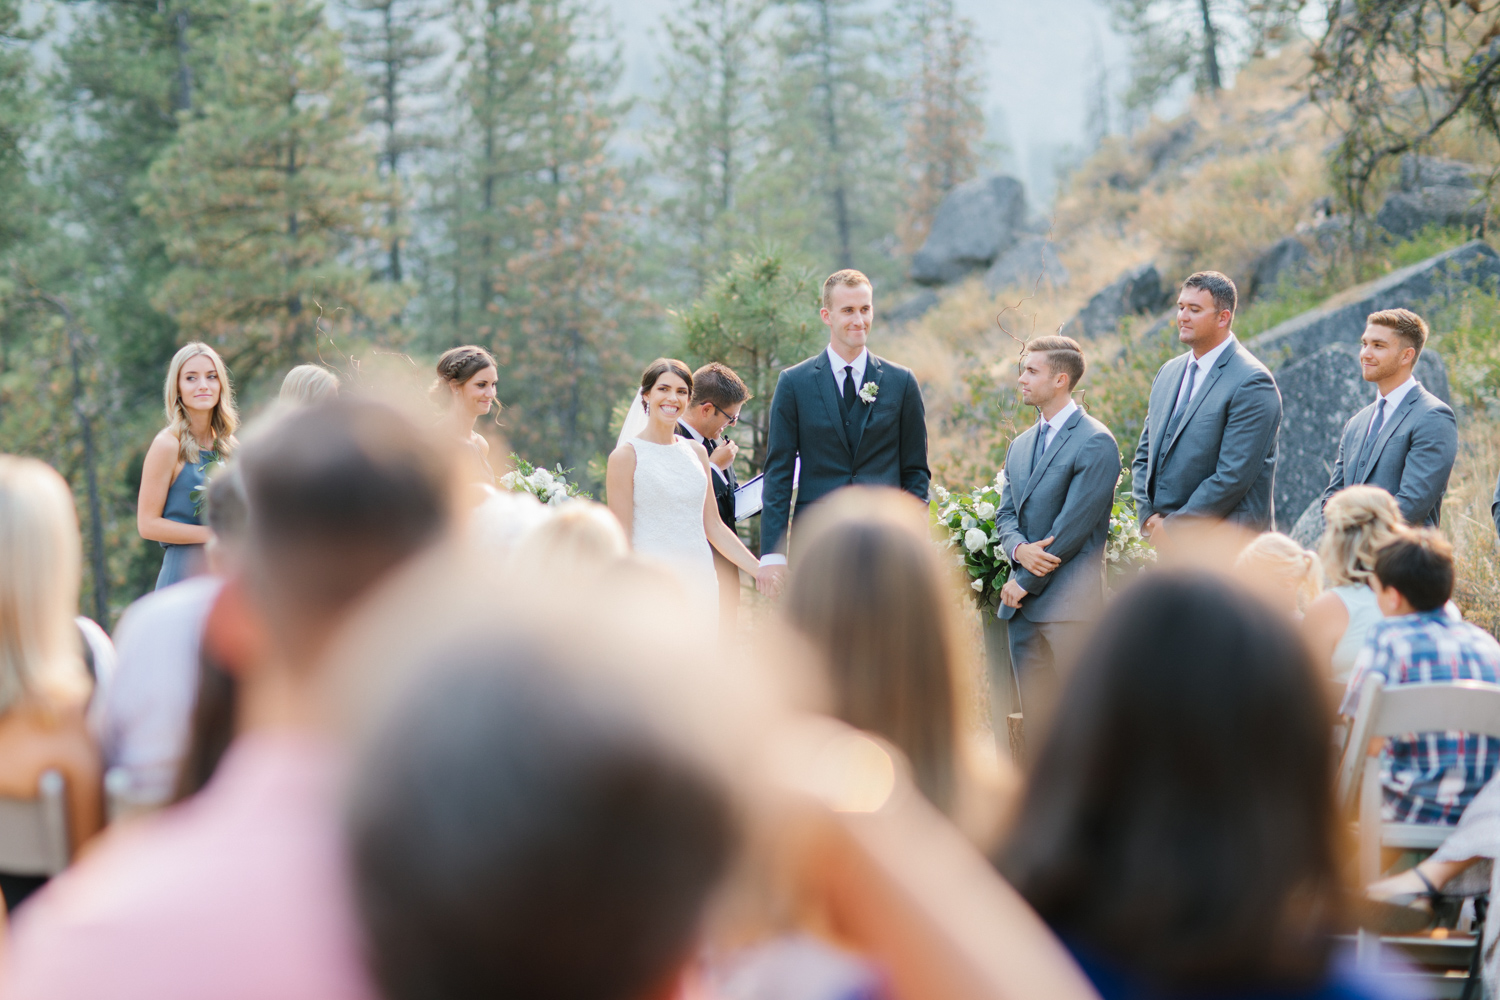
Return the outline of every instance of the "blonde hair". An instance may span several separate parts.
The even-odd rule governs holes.
[[[279,402],[292,405],[312,405],[337,398],[341,384],[337,375],[320,365],[304,364],[292,368],[283,380],[279,395]]]
[[[45,463],[29,458],[0,454],[0,714],[29,699],[42,699],[69,686],[87,686],[81,655],[81,639],[75,623],[81,574],[81,542],[71,490],[61,476]]]
[[[1356,485],[1337,492],[1329,500],[1324,510],[1325,528],[1319,550],[1328,584],[1334,586],[1372,583],[1376,551],[1399,534],[1404,522],[1395,499],[1384,489],[1368,485]]]
[[[1304,610],[1322,591],[1323,569],[1318,555],[1301,547],[1293,538],[1278,532],[1265,532],[1256,537],[1240,554],[1236,560],[1236,568],[1269,574],[1275,581],[1295,591],[1298,611]],[[1263,584],[1267,581],[1250,581]]]
[[[575,578],[579,577],[592,578],[629,554],[629,545],[620,523],[608,508],[596,502],[579,498],[563,502],[544,520],[522,536],[511,556],[511,565],[520,572]]]
[[[170,363],[164,387],[165,412],[169,429],[179,440],[179,459],[185,463],[196,463],[200,457],[200,448],[191,431],[186,407],[181,397],[179,383],[181,371],[186,362],[200,355],[209,357],[213,361],[219,377],[220,394],[210,418],[210,428],[214,437],[212,450],[222,458],[228,458],[233,449],[231,439],[239,425],[239,421],[227,367],[222,359],[212,347],[202,342],[190,342],[178,350]]]
[[[836,271],[825,280],[822,291],[822,304],[825,309],[831,308],[833,289],[840,286],[847,287],[869,286],[873,290],[873,283],[865,274],[852,268]]]

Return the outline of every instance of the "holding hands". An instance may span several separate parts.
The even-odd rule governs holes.
[[[756,575],[757,590],[766,597],[775,598],[779,595],[785,583],[787,568],[784,564],[761,565]]]

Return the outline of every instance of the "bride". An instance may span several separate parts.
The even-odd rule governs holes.
[[[692,389],[692,374],[683,362],[673,359],[658,359],[644,371],[641,386],[607,466],[608,507],[620,520],[635,552],[660,560],[676,572],[695,599],[701,598],[705,607],[717,608],[718,582],[710,544],[741,569],[754,576],[760,562],[720,518],[712,489],[707,453],[701,444],[675,435],[679,419],[688,410]]]

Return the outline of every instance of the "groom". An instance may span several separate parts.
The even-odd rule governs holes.
[[[831,336],[826,350],[781,372],[772,400],[762,494],[761,565],[756,582],[761,593],[775,596],[784,582],[794,469],[800,457],[801,466],[797,489],[798,512],[844,485],[881,485],[901,488],[926,503],[930,479],[923,399],[911,370],[871,354],[865,346],[873,320],[873,288],[866,275],[847,268],[833,274],[824,282],[820,315]]]

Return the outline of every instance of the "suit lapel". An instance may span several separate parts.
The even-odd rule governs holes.
[[[1166,445],[1166,450],[1170,450],[1188,425],[1197,410],[1202,404],[1227,365],[1238,350],[1238,345],[1231,335],[1231,342],[1225,349],[1211,370],[1205,374],[1201,387],[1195,387],[1195,394],[1188,404],[1186,412],[1178,424],[1175,432]]]
[[[1148,409],[1148,422],[1152,432],[1148,445],[1148,480],[1153,477],[1165,450],[1165,443],[1159,439],[1165,432],[1171,416],[1171,409],[1180,386],[1189,355],[1182,355],[1168,362],[1168,367],[1177,366],[1170,371],[1164,370],[1153,390]]]
[[[827,353],[825,351],[816,356],[813,370],[818,392],[823,401],[828,418],[847,453],[853,454],[848,437],[844,430],[840,402],[835,391],[833,378],[830,371]]]
[[[1409,390],[1399,406],[1385,421],[1379,433],[1364,472],[1364,478],[1358,479],[1359,484],[1366,482],[1378,463],[1379,457],[1385,445],[1399,425],[1408,415],[1414,407],[1422,388],[1419,384]],[[1364,425],[1368,432],[1368,420]]]
[[[1053,459],[1060,451],[1071,435],[1082,417],[1082,410],[1078,409],[1068,420],[1052,441],[1048,442],[1047,449],[1040,461],[1030,470],[1024,490],[1018,495],[1017,502],[1018,511],[1038,483]],[[1034,433],[1040,433],[1040,422],[1032,428]]]
[[[883,366],[879,358],[867,352],[867,362],[865,374],[865,382],[874,382],[877,388],[875,399],[872,403],[866,404],[858,397],[857,392],[863,386],[856,386],[855,406],[862,412],[855,413],[852,423],[856,431],[854,446],[853,463],[857,466],[859,454],[862,448],[865,429],[872,418],[875,410],[880,404],[879,388],[883,378]]]

